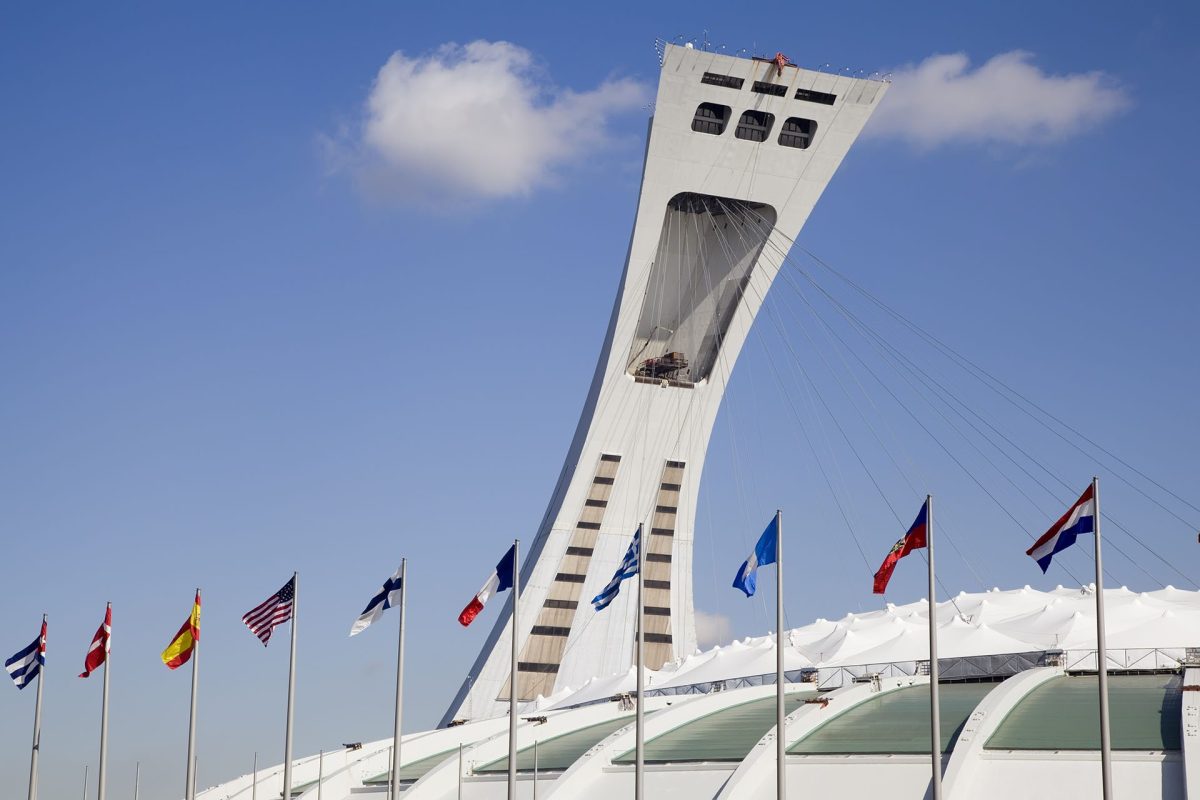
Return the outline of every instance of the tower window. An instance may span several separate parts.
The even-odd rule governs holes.
[[[808,89],[798,89],[795,95],[796,99],[828,105],[833,105],[836,99],[836,95]]]
[[[706,102],[699,105],[695,113],[692,123],[692,131],[715,135],[722,135],[730,116],[730,107]]]
[[[761,142],[765,141],[773,125],[774,115],[766,112],[752,110],[748,110],[741,115],[735,133],[737,138],[755,142]]]
[[[782,85],[760,81],[755,81],[752,86],[752,91],[756,93],[772,95],[773,96],[784,96],[786,92],[786,87]]]
[[[744,79],[728,75],[723,75],[709,72],[705,72],[702,77],[701,83],[705,84],[740,90],[744,83]]]
[[[779,137],[779,145],[801,149],[807,149],[811,144],[817,128],[816,122],[806,119],[793,117],[787,119],[783,125]]]

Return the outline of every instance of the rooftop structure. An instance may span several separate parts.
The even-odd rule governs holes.
[[[939,606],[942,683],[941,725],[947,797],[1002,798],[1090,797],[1099,795],[1097,708],[1091,589],[1041,591],[1027,588],[957,595]],[[814,623],[788,631],[788,784],[798,797],[924,797],[928,787],[928,678],[923,672],[924,601]],[[773,636],[740,641],[667,664],[650,675],[646,725],[647,797],[741,800],[768,796],[774,784]],[[1115,793],[1123,798],[1200,798],[1200,649],[1200,593],[1167,588],[1155,592],[1107,591]],[[596,678],[522,706],[517,759],[521,797],[531,797],[536,777],[539,797],[610,800],[633,789],[631,674]],[[506,794],[507,718],[493,718],[404,736],[402,744],[403,797],[413,800],[451,800],[462,786],[464,799],[501,798]],[[331,800],[386,798],[391,739],[295,762],[295,799],[309,800]],[[200,793],[201,800],[250,800],[252,778],[246,776]],[[258,798],[280,797],[281,766],[259,774]]]

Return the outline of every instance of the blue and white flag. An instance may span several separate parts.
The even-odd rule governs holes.
[[[756,590],[756,572],[758,567],[774,563],[777,559],[778,525],[778,517],[775,516],[760,537],[753,551],[740,568],[733,582],[733,587],[741,590],[749,597],[754,595]]]
[[[10,658],[5,663],[6,670],[19,689],[23,689],[27,685],[39,674],[45,663],[47,624],[43,621],[39,637],[25,648]]]
[[[638,528],[622,561],[610,581],[598,595],[591,600],[596,611],[600,611],[607,607],[619,594],[621,582],[637,575],[639,571],[641,527]]]
[[[1027,555],[1033,557],[1044,573],[1048,570],[1053,556],[1075,543],[1077,536],[1095,532],[1095,506],[1094,483],[1086,490],[1072,507],[1044,534],[1027,551]]]
[[[380,591],[371,599],[362,613],[353,624],[350,632],[350,636],[356,635],[365,629],[380,617],[385,610],[392,607],[400,602],[402,582],[399,568],[385,583]]]

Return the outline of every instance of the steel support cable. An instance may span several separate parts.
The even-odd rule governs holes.
[[[870,330],[870,334],[880,347],[890,352],[897,362],[901,364],[936,397],[969,426],[985,441],[1003,455],[1024,474],[1058,502],[1065,502],[1040,480],[1032,474],[989,436],[981,430],[948,401],[942,395],[949,397],[992,430],[1011,446],[1048,474],[1052,473],[984,418],[972,410],[965,402],[892,345],[880,334],[834,298],[807,273],[797,268],[840,312],[854,318],[856,323]],[[1113,549],[1123,556],[1136,568],[1153,581],[1158,582],[1138,561],[1134,559],[1117,544],[1112,542]],[[1158,558],[1163,559],[1124,527],[1114,520],[1110,520],[1120,530],[1128,535]],[[1005,474],[1006,479],[1036,508],[1044,515],[1049,513],[1019,488]],[[1056,480],[1069,490],[1070,486],[1055,475]],[[932,381],[938,392],[928,385]],[[1179,572],[1191,584],[1191,579]],[[927,403],[933,404],[925,397]]]
[[[878,414],[879,410],[870,395],[849,366],[843,354],[833,343],[834,339],[859,362],[861,366],[869,372],[876,381],[882,383],[878,376],[828,323],[821,315],[785,271],[785,282],[797,293],[813,315],[820,323],[832,348],[838,353],[847,371],[852,377],[861,392]],[[919,497],[920,493],[912,483],[907,474],[876,431],[867,416],[855,406],[864,422],[871,430],[877,442],[886,453],[912,493]],[[957,537],[944,530],[946,527],[943,522],[942,528],[947,535],[946,538],[951,547],[979,582],[981,586],[986,583],[973,564],[959,548],[955,540]],[[885,419],[881,417],[888,429],[889,434],[896,446],[900,446],[897,438]],[[914,470],[921,471],[906,452],[905,456]],[[850,403],[855,404],[852,398]],[[797,317],[793,310],[793,316]],[[928,479],[924,479],[927,485]]]
[[[972,374],[986,386],[1090,459],[1101,461],[1094,454],[1088,453],[1029,410],[1031,408],[1064,428],[1077,437],[1193,511],[1200,513],[1200,508],[1184,498],[1042,407],[920,327],[817,256],[801,246],[799,249],[820,265],[845,282],[873,303],[916,333]],[[1125,477],[1119,471],[1109,467],[1113,475],[1137,491],[1149,501],[1193,530],[1197,529],[1196,525],[1180,516]],[[1029,408],[1024,407],[1014,401],[1014,397],[1026,404]]]

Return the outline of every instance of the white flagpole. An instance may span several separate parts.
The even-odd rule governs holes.
[[[508,759],[508,800],[516,800],[517,758],[516,736],[517,722],[517,688],[518,650],[517,643],[519,614],[520,579],[519,540],[514,540],[513,549],[514,554],[513,569],[513,594],[511,640],[510,688]]]
[[[399,781],[403,687],[404,643],[407,580],[406,575],[406,558],[402,558],[400,569],[400,589],[399,622],[396,679],[391,786],[391,800],[398,800],[400,794]]]
[[[88,776],[89,769],[89,765],[85,765],[82,796],[83,800],[87,800]]]
[[[138,800],[140,787],[140,762],[135,762],[135,783],[133,800]]]
[[[1110,729],[1107,680],[1107,663],[1101,553],[1101,526],[1098,478],[1094,477],[1092,481],[1094,509],[1094,538],[1097,638],[1098,681],[1102,772],[1102,791],[1104,800],[1110,800],[1112,787]]]
[[[36,800],[38,787],[38,759],[40,747],[41,714],[42,710],[43,687],[45,671],[44,665],[40,665],[37,677],[37,684],[31,758],[30,775],[28,789],[28,800]],[[40,656],[41,634],[39,630],[38,651]],[[43,613],[43,627],[47,621],[47,615]]]
[[[293,737],[293,720],[295,677],[295,664],[297,633],[298,607],[298,572],[294,572],[291,625],[291,635],[285,737],[283,790],[282,797],[286,800],[290,800],[291,796]]]
[[[195,740],[198,682],[198,661],[200,644],[198,637],[193,643],[191,659],[192,664],[191,687],[187,756],[187,762],[185,786],[185,800],[195,800],[196,770]],[[200,600],[200,588],[196,589],[196,600]]]
[[[107,733],[110,677],[111,645],[111,627],[105,646],[107,651],[105,655],[102,697],[102,714],[98,776],[98,787],[97,800],[105,800],[106,792]],[[106,620],[111,609],[111,602],[106,605]]]
[[[251,800],[256,800],[257,792],[257,751],[254,752],[252,777],[251,794]]]
[[[644,620],[644,561],[643,526],[640,522],[637,533],[638,548],[637,553],[637,572],[638,576],[636,664],[637,679],[636,690],[637,698],[635,724],[636,737],[635,752],[635,800],[643,800],[644,792]]]
[[[777,652],[776,677],[777,690],[776,695],[776,717],[777,783],[777,799],[782,800],[786,797],[786,776],[785,695],[785,677],[783,640],[782,633],[784,625],[783,582],[783,541],[781,521],[781,511],[777,509],[775,522],[776,526],[776,592],[777,596],[776,645]]]
[[[930,678],[931,762],[932,800],[941,800],[942,796],[941,744],[939,682],[939,668],[937,650],[937,608],[935,582],[934,535],[932,497],[927,495],[925,511],[926,515],[926,534],[928,554],[928,578]]]

